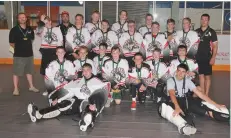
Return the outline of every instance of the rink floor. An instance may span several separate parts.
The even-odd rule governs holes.
[[[137,110],[132,112],[130,109],[130,105],[129,96],[126,95],[120,106],[112,105],[111,107],[104,110],[97,120],[94,129],[91,129],[87,132],[80,132],[79,130],[78,123],[73,120],[76,116],[63,116],[56,119],[47,120],[33,123],[29,120],[28,114],[23,114],[26,112],[27,104],[32,101],[40,107],[44,107],[48,104],[46,98],[42,96],[42,93],[33,93],[28,91],[26,78],[24,76],[20,81],[20,96],[16,97],[12,96],[13,87],[12,78],[12,65],[0,65],[0,74],[1,78],[0,89],[0,138],[77,138],[171,138],[182,138],[187,136],[179,135],[176,127],[158,116],[155,105],[151,102],[149,102],[144,105],[138,105]],[[211,120],[205,117],[197,117],[195,120],[195,124],[198,130],[196,135],[190,136],[193,138],[230,138],[230,129],[228,125],[224,123],[219,123]],[[210,97],[219,103],[225,104],[230,108],[230,72],[214,72],[212,79],[213,79],[211,88]],[[36,72],[34,78],[34,85],[42,91],[44,90],[42,77],[39,74],[39,67],[36,65]]]

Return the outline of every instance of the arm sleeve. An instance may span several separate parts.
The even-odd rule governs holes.
[[[57,34],[58,32],[58,46],[63,46],[63,36],[61,30],[61,28],[59,27],[57,28],[58,30]]]
[[[113,33],[113,37],[114,35],[113,40],[113,46],[118,44],[118,37],[114,31]]]
[[[171,78],[167,80],[167,91],[171,90],[175,90],[175,84],[172,78]]]
[[[15,41],[15,33],[13,29],[11,29],[9,35],[9,43],[15,43],[16,39]]]
[[[196,88],[195,84],[189,79],[185,80],[187,81],[186,84],[187,85],[189,90],[192,91],[193,91],[194,88]]]
[[[49,80],[54,81],[55,73],[54,64],[53,66],[52,61],[45,70],[45,75]]]
[[[45,24],[44,22],[40,21],[39,20],[38,25],[36,29],[36,30],[37,33],[35,34],[39,35],[43,32]]]
[[[211,32],[211,38],[212,42],[214,42],[218,41],[216,32],[214,30],[212,31]]]
[[[91,37],[89,32],[86,28],[85,42],[85,44],[91,51],[90,47],[91,43]]]

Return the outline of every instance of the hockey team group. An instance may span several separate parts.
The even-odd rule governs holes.
[[[191,18],[184,18],[182,21],[182,30],[174,31],[175,23],[174,19],[168,19],[166,25],[167,31],[160,30],[160,23],[154,22],[151,14],[147,14],[145,18],[147,24],[137,29],[135,21],[127,19],[128,15],[127,11],[121,10],[119,17],[119,21],[110,26],[109,21],[104,19],[100,21],[100,14],[97,10],[92,13],[92,21],[83,25],[84,17],[80,14],[75,15],[75,26],[69,22],[69,13],[65,11],[62,14],[62,23],[56,27],[52,27],[52,20],[48,17],[42,14],[35,33],[41,37],[41,46],[40,51],[42,55],[42,60],[40,72],[44,77],[47,92],[42,93],[49,98],[49,107],[39,109],[34,103],[28,104],[28,112],[32,121],[36,122],[42,119],[53,118],[64,114],[75,114],[80,116],[79,126],[81,131],[86,131],[88,127],[93,127],[97,116],[102,112],[104,108],[109,108],[111,103],[120,104],[123,92],[129,91],[131,98],[131,111],[136,110],[137,104],[144,104],[149,96],[157,106],[158,112],[161,117],[166,119],[177,127],[180,134],[188,135],[195,134],[197,130],[194,125],[193,120],[197,115],[209,117],[217,121],[229,122],[229,111],[225,106],[217,103],[208,97],[208,93],[209,89],[202,83],[203,79],[198,79],[203,73],[206,82],[206,76],[211,75],[212,71],[210,64],[215,62],[213,54],[214,50],[213,48],[217,49],[217,37],[215,31],[206,24],[210,18],[208,14],[201,15],[201,28],[195,30],[191,30]]]

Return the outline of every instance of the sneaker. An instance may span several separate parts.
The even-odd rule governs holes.
[[[19,90],[17,89],[16,88],[13,92],[13,96],[19,96]]]
[[[86,131],[88,127],[92,122],[92,114],[88,113],[83,117],[83,119],[84,120],[80,121],[79,125],[80,123],[80,130],[82,131]]]
[[[32,87],[28,89],[30,90],[28,91],[36,92],[36,93],[40,91],[34,87]]]
[[[37,107],[30,103],[28,106],[27,111],[29,115],[32,122],[36,122],[37,120],[36,116],[35,116],[37,109]]]
[[[188,135],[188,136],[196,133],[197,129],[194,127],[186,124],[182,129],[181,127],[181,129],[183,133],[183,134]]]
[[[108,98],[106,103],[105,106],[106,108],[110,107],[111,101],[112,103],[112,98]]]
[[[136,110],[136,102],[134,101],[132,101],[131,108],[131,110]]]
[[[44,96],[47,96],[48,94],[48,92],[46,91],[45,92],[44,91],[42,95]]]

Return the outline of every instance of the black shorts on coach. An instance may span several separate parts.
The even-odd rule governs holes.
[[[198,62],[198,71],[201,76],[202,74],[205,75],[212,75],[212,64],[211,66],[209,62]]]

